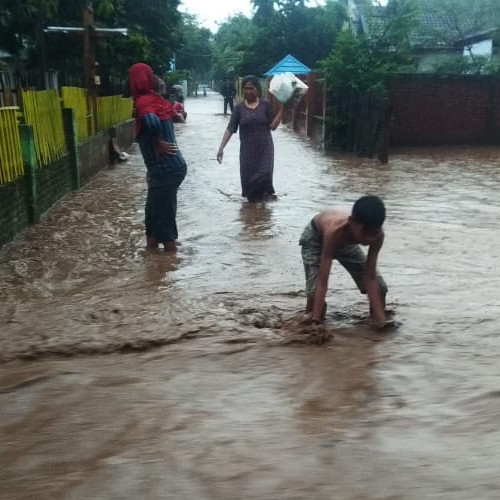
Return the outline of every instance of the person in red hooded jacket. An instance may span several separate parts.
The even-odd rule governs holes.
[[[147,250],[156,250],[162,243],[165,251],[175,251],[177,247],[178,231],[176,220],[177,210],[177,192],[187,172],[187,165],[176,143],[172,119],[175,115],[172,104],[155,92],[155,81],[152,67],[142,63],[136,63],[129,70],[129,81],[131,94],[134,100],[136,124],[136,136],[147,170],[148,191],[145,212],[145,220],[147,243]]]

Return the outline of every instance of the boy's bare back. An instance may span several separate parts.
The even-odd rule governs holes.
[[[314,217],[314,223],[318,231],[325,237],[330,237],[334,236],[339,245],[349,244],[348,221],[350,214],[345,211],[333,208],[323,210]]]

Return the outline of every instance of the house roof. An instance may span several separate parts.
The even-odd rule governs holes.
[[[365,34],[370,37],[375,37],[384,32],[386,24],[386,17],[384,7],[377,5],[371,6],[363,4],[360,4],[355,6],[359,18],[357,24],[357,31]]]
[[[265,76],[271,76],[287,72],[297,75],[310,73],[312,70],[294,57],[292,55],[288,54],[271,69],[265,73]]]
[[[458,30],[451,16],[446,15],[445,11],[437,10],[432,2],[425,0],[418,0],[419,10],[415,24],[415,28],[410,35],[411,45],[415,48],[440,49],[456,47],[470,40],[478,40],[490,38],[493,33],[499,29],[488,25],[479,25],[471,20],[464,23]],[[385,17],[385,7],[379,6],[371,6],[353,1],[358,18],[351,21],[359,32],[363,33],[370,37],[375,37],[383,32],[386,26]]]
[[[419,47],[426,47],[430,48],[447,47],[452,48],[470,36],[474,36],[478,30],[470,20],[466,22],[457,29],[456,22],[444,11],[436,10],[435,6],[426,0],[420,0],[420,11],[418,15],[418,23],[416,29],[412,31],[411,38],[412,45]]]

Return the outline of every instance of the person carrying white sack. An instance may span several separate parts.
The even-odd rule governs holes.
[[[243,97],[243,102],[236,105],[232,114],[227,128],[223,136],[217,155],[218,162],[222,163],[224,149],[233,134],[239,130],[240,144],[240,172],[242,192],[242,196],[247,198],[249,202],[258,202],[276,199],[275,190],[273,184],[274,160],[274,145],[271,132],[277,128],[282,119],[283,105],[279,104],[278,109],[274,110],[270,102],[261,98],[262,91],[259,79],[253,75],[248,75],[242,79]]]

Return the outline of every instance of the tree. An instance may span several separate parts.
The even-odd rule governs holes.
[[[283,20],[282,25],[283,41],[280,58],[290,53],[312,68],[316,68],[319,61],[327,56],[333,46],[336,37],[346,20],[346,11],[338,2],[329,2],[323,7],[305,7],[303,2],[292,1],[282,4],[282,12]]]
[[[362,152],[371,155],[378,139],[379,120],[384,114],[383,107],[377,108],[380,99],[387,94],[386,82],[389,75],[412,67],[413,61],[409,38],[417,12],[413,0],[389,0],[387,7],[368,5],[364,5],[364,9],[374,9],[367,17],[371,22],[366,34],[357,35],[350,29],[340,32],[330,53],[321,63],[327,84],[329,105],[336,108],[336,113],[327,120],[326,146],[338,145],[350,151]],[[363,133],[357,134],[361,121]]]
[[[212,35],[209,29],[200,27],[195,17],[187,14],[183,14],[182,19],[183,19],[181,33],[182,35],[180,48],[176,51],[176,70],[196,74],[198,79],[205,81],[209,81],[212,65],[212,57],[213,59],[211,39]]]
[[[275,2],[272,0],[250,0],[255,10],[253,20],[259,25],[264,25],[268,23],[273,17],[275,13],[274,6]]]
[[[215,38],[214,51],[218,68],[229,62],[232,69],[238,74],[251,73],[261,75],[285,56],[290,53],[310,67],[316,67],[319,60],[325,57],[332,48],[336,35],[341,28],[346,18],[345,9],[340,2],[329,0],[324,7],[307,7],[303,0],[252,0],[255,11],[252,19],[242,18],[232,18],[221,26]],[[224,74],[219,68],[218,74]]]
[[[259,54],[256,50],[256,42],[260,36],[260,28],[253,23],[252,20],[242,15],[238,15],[230,18],[221,25],[213,41],[213,52],[214,56],[213,63],[214,78],[219,80],[229,74],[238,75],[242,75],[250,73],[257,73],[256,68],[259,64]]]
[[[0,7],[0,48],[9,52],[16,57],[21,51],[32,48],[35,43],[37,28],[37,23],[41,22],[43,26],[50,20],[51,24],[65,24],[81,26],[82,10],[86,2],[85,0],[25,0],[21,2],[14,0],[2,0]],[[116,6],[121,4],[124,0],[94,0],[94,5],[97,15],[109,15],[115,12]]]
[[[58,0],[28,0],[22,3],[15,0],[3,0],[0,6],[0,48],[16,56],[25,48],[25,44],[29,44],[33,45],[35,41],[37,20],[41,17],[44,17],[54,13],[57,9],[58,5]]]
[[[181,15],[178,11],[179,0],[95,0],[92,2],[98,26],[128,28],[129,36],[125,38],[117,36],[98,40],[98,58],[103,72],[125,73],[128,67],[135,62],[142,61],[151,64],[158,73],[165,72],[174,53],[181,46]],[[22,2],[15,0],[2,0],[0,7],[0,48],[18,56],[22,53],[28,53],[27,65],[40,64],[35,54],[37,47],[36,33],[41,33],[39,27],[49,24],[77,26],[82,26],[82,10],[87,0],[26,0]],[[60,69],[64,66],[71,67],[73,71],[83,72],[82,63],[82,36],[62,34],[46,34],[44,38],[52,43],[46,43],[46,52],[47,64],[55,69]]]
[[[371,92],[377,95],[383,95],[385,91],[385,82],[388,75],[403,70],[407,70],[413,66],[413,60],[409,38],[418,11],[413,0],[390,0],[384,9],[383,16],[379,17],[376,27],[372,27],[369,35],[356,35],[350,30],[341,32],[337,37],[334,48],[326,58],[321,62],[330,90],[337,93],[340,89],[354,90],[360,92]]]

